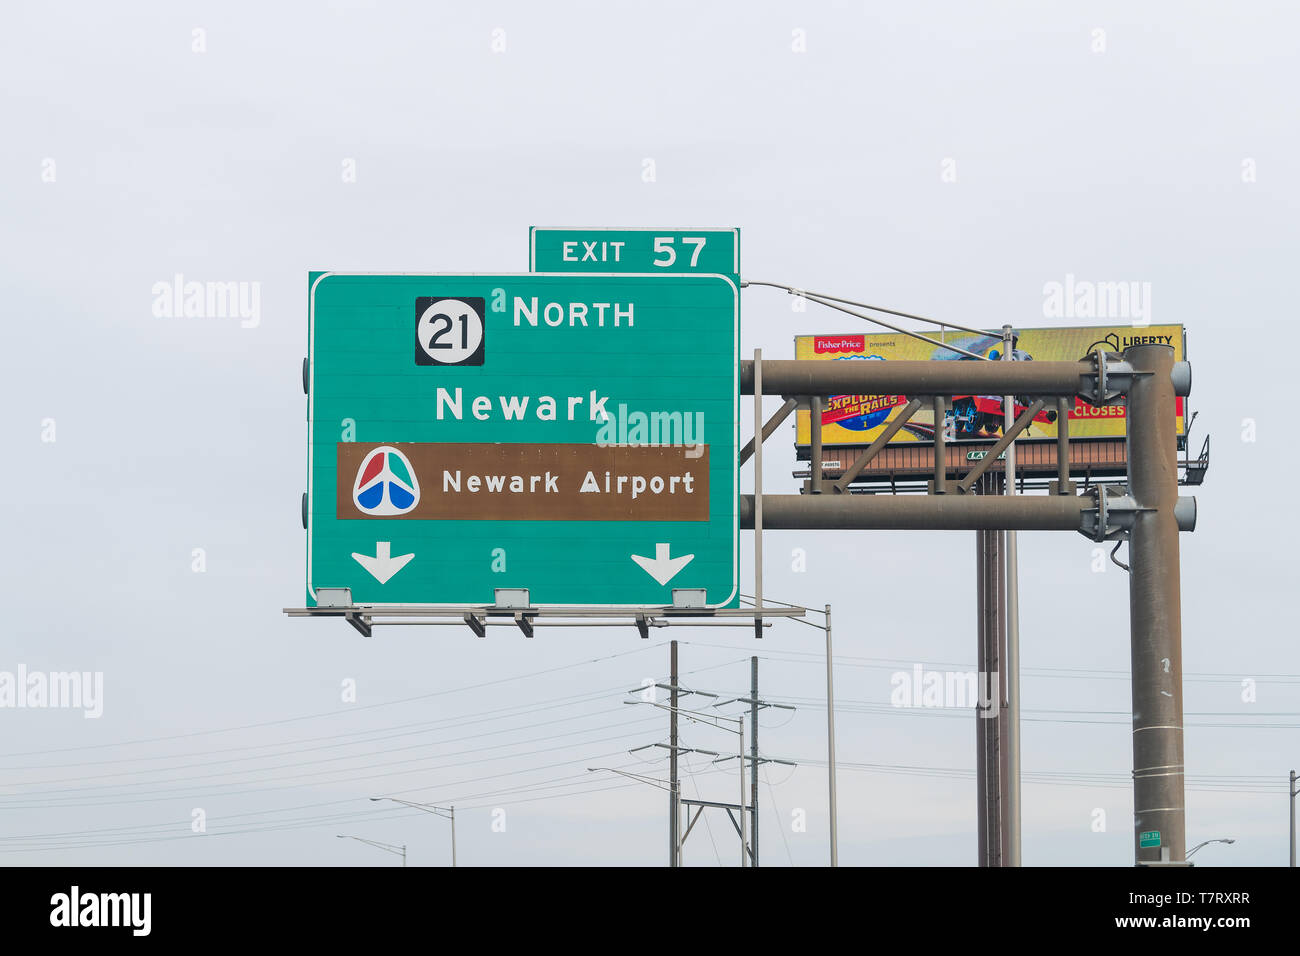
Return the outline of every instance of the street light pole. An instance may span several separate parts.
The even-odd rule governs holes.
[[[390,797],[373,797],[369,799],[373,802],[387,801],[397,803],[412,808],[421,810],[451,821],[451,851],[452,867],[456,867],[456,853],[455,820],[454,806],[443,808],[428,804],[423,804]]]
[[[827,713],[828,735],[827,743],[828,759],[828,783],[830,855],[830,866],[838,867],[837,810],[836,762],[835,749],[832,638],[831,619],[831,604],[826,604],[824,612],[812,611],[824,614],[824,625],[818,625],[801,617],[792,619],[810,627],[824,631],[826,636],[826,659]]]
[[[1231,844],[1235,843],[1235,839],[1231,838],[1218,838],[1204,841],[1196,845],[1185,854],[1184,860],[1189,859],[1196,851],[1205,846],[1216,843]]]
[[[836,774],[833,685],[831,610],[831,604],[826,604],[825,609],[826,661],[828,737],[829,791],[830,859],[832,867],[838,867],[836,788]]]
[[[400,855],[402,859],[402,867],[405,868],[407,859],[407,845],[391,845],[354,836],[338,834],[336,838],[345,839],[352,839],[366,844],[396,855]]]

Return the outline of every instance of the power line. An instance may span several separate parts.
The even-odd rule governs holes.
[[[898,658],[882,658],[837,654],[833,662],[836,667],[867,667],[873,669],[903,668],[910,669],[918,665],[929,668],[974,671],[975,665],[969,662],[932,661]],[[1131,680],[1131,673],[1127,670],[1057,667],[1022,667],[1022,674],[1044,677],[1077,677],[1081,679],[1104,679]],[[1239,682],[1246,677],[1258,681],[1281,682],[1300,682],[1300,674],[1263,673],[1244,668],[1239,674],[1220,672],[1184,672],[1184,681]],[[760,655],[761,659],[791,663],[809,663],[824,666],[824,653],[783,649]],[[721,649],[734,649],[731,645],[681,640],[682,645]]]
[[[124,795],[127,799],[97,799],[90,803],[64,802],[53,803],[48,801],[33,805],[0,804],[3,809],[34,809],[115,805],[158,802],[174,799],[178,796],[198,797],[194,788],[180,788],[171,790],[147,791],[137,794]],[[480,759],[407,770],[357,776],[351,771],[345,771],[343,778],[320,782],[327,783],[350,783],[356,781],[388,778],[471,765],[503,759],[500,757],[489,757]],[[291,784],[287,786],[258,787],[242,790],[209,793],[209,797],[226,797],[250,793],[262,793],[297,788],[305,784]],[[585,742],[592,743],[632,739],[641,735],[637,733],[621,734]],[[530,753],[544,753],[573,748],[573,743],[557,747],[534,750]],[[356,768],[355,770],[406,763],[411,761],[398,761]],[[397,793],[410,793],[433,788],[433,786],[393,791]],[[38,792],[20,795],[20,799],[29,799],[42,795]],[[306,776],[320,776],[320,774],[301,774],[281,779],[296,779]]]
[[[645,652],[663,646],[661,642],[617,653],[571,663],[526,674],[492,680],[395,700],[363,705],[353,705],[344,710],[315,713],[236,726],[131,740],[34,751],[1,753],[0,760],[4,758],[137,745],[262,728],[309,720],[344,716],[368,710],[394,706],[446,696],[536,677]]]

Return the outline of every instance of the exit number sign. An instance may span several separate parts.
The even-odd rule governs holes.
[[[530,272],[648,273],[726,274],[734,279],[739,275],[739,230],[711,228],[695,229],[669,228],[554,228],[532,227],[530,231]]]

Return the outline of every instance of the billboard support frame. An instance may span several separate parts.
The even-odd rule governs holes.
[[[1130,639],[1132,659],[1133,726],[1134,864],[1183,863],[1185,825],[1179,533],[1196,528],[1196,498],[1179,497],[1175,401],[1191,392],[1191,366],[1165,344],[1141,344],[1109,355],[1100,349],[1080,362],[1017,362],[959,363],[912,361],[837,364],[802,360],[742,364],[739,378],[743,394],[773,393],[799,397],[838,393],[901,394],[928,399],[935,409],[935,476],[928,495],[911,498],[894,495],[764,495],[760,487],[739,502],[740,527],[800,530],[968,530],[1004,532],[1008,542],[1017,530],[1075,530],[1090,537],[1130,540]],[[1046,496],[944,494],[947,469],[940,415],[947,397],[964,391],[1035,397],[1022,418],[1027,424],[1050,397],[1059,410],[1066,399],[1081,397],[1095,405],[1125,401],[1128,493],[1110,501],[1111,491],[1099,485],[1092,494],[1073,495],[1062,453],[1069,440],[1057,440],[1058,478]],[[1005,838],[1010,865],[1019,864],[1018,770],[1008,766],[1008,786],[1013,802]],[[1171,838],[1158,861],[1142,850],[1140,830],[1154,821]],[[978,479],[1004,444],[1012,449],[1018,423],[1006,423],[1003,440],[971,471]],[[821,440],[813,440],[812,475],[821,474]],[[1011,451],[1008,455],[1007,492],[1016,478]],[[814,439],[823,427],[819,415],[811,420]],[[1008,743],[1014,747],[1015,731],[1009,728]]]

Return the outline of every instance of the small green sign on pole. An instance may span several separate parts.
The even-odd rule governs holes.
[[[1161,835],[1159,831],[1142,831],[1139,835],[1139,848],[1157,848],[1161,846]]]
[[[530,227],[530,272],[564,272],[669,274],[682,273],[727,275],[734,280],[739,276],[739,229],[695,228],[554,228]]]

